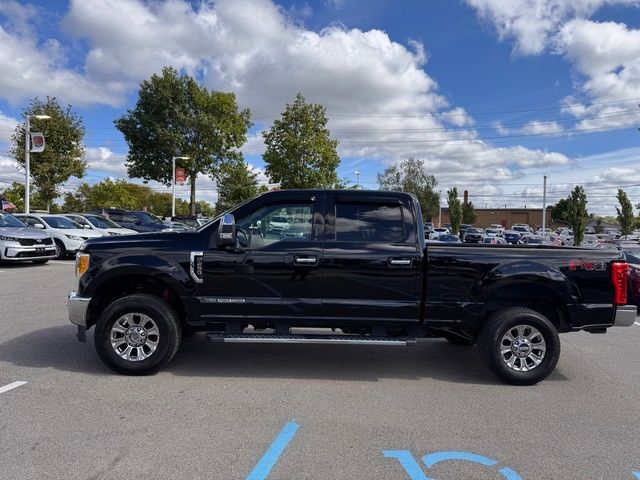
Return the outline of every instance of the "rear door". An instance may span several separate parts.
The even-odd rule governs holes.
[[[400,324],[411,324],[419,322],[419,284],[422,256],[417,236],[416,221],[409,196],[383,196],[359,195],[355,192],[351,194],[343,193],[327,194],[326,203],[325,249],[322,262],[323,282],[323,303],[324,315],[338,324],[370,324],[389,322]]]

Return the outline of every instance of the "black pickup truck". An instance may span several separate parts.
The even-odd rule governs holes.
[[[95,325],[94,341],[98,354],[109,367],[120,373],[139,375],[152,373],[167,364],[178,350],[183,336],[201,330],[214,342],[411,345],[421,338],[440,337],[460,345],[478,344],[479,356],[500,379],[511,384],[533,384],[547,377],[555,368],[560,352],[559,333],[584,330],[593,333],[605,333],[610,326],[632,326],[636,317],[636,306],[627,305],[627,264],[617,251],[569,248],[487,245],[425,245],[422,217],[418,201],[414,196],[398,192],[321,190],[283,190],[266,193],[240,205],[194,232],[141,234],[136,236],[104,237],[86,241],[77,256],[78,291],[69,295],[69,318],[78,328],[78,338],[85,341],[87,329]]]

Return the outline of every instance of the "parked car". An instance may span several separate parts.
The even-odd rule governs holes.
[[[449,234],[442,234],[437,237],[437,240],[441,242],[450,243],[462,243],[462,242],[459,237],[460,236]]]
[[[438,239],[440,235],[447,235],[451,234],[449,228],[442,228],[438,227],[440,228],[434,228],[430,234],[429,235],[430,239]]]
[[[427,234],[431,232],[435,227],[433,223],[431,222],[425,222],[424,225],[425,234]]]
[[[543,238],[547,240],[549,244],[553,245],[554,246],[562,246],[563,242],[560,236],[552,234],[548,234],[543,236]]]
[[[111,220],[122,227],[134,230],[139,233],[156,232],[172,232],[176,230],[166,224],[159,218],[147,212],[137,211],[132,211],[121,209],[115,209],[108,208],[104,209],[93,209],[86,213],[102,216]]]
[[[499,224],[492,224],[491,223],[490,228],[493,229],[497,230],[501,232],[505,230],[505,228],[503,225]]]
[[[466,231],[463,238],[463,243],[481,243],[484,237],[485,237],[485,233],[484,229],[472,227],[468,227]]]
[[[44,264],[50,259],[55,258],[56,252],[52,237],[47,233],[38,229],[29,227],[17,218],[7,212],[0,210],[0,263],[5,262],[18,262],[31,261],[38,264]]]
[[[505,230],[503,233],[503,238],[510,244],[517,244],[521,243],[522,236],[521,232],[516,231],[512,230]]]
[[[480,359],[498,377],[508,383],[522,385],[536,384],[553,372],[560,356],[559,333],[583,330],[600,334],[615,326],[632,326],[638,309],[627,303],[628,265],[620,252],[576,249],[572,257],[557,249],[467,247],[442,243],[425,245],[418,198],[406,193],[351,190],[279,190],[264,194],[240,205],[201,230],[179,234],[157,234],[91,239],[77,256],[78,290],[68,296],[69,320],[78,327],[78,338],[85,341],[87,328],[95,326],[93,340],[99,357],[113,370],[124,374],[145,375],[163,368],[179,350],[183,331],[203,330],[210,341],[220,343],[265,343],[397,345],[414,344],[420,337],[442,337],[453,343],[470,345],[477,342]],[[247,235],[252,226],[285,206],[298,209],[312,224],[312,236],[308,241]],[[275,333],[255,332],[255,328],[270,329]],[[578,368],[591,368],[590,362],[582,362]]]
[[[515,224],[517,225],[512,226],[510,230],[518,232],[522,234],[527,233],[531,234],[532,232],[529,226],[519,224]]]
[[[505,239],[501,237],[493,236],[491,237],[487,236],[482,240],[482,244],[503,245],[507,245],[508,243]]]
[[[184,224],[193,229],[197,229],[211,221],[211,219],[209,218],[190,216],[175,216],[170,219],[173,222],[178,222]]]
[[[596,247],[599,243],[599,242],[598,238],[594,235],[584,235],[583,241],[582,242],[580,246],[584,248],[596,248]]]
[[[109,236],[137,234],[135,230],[124,228],[107,218],[91,214],[64,214],[65,217],[69,218],[83,227],[83,228],[95,231],[103,236]]]
[[[501,230],[493,228],[487,228],[489,229],[485,229],[485,235],[488,237],[501,237],[502,235],[503,230]]]
[[[640,311],[640,245],[632,247],[628,247],[622,251],[629,266],[629,297],[630,301],[628,303],[636,305]]]
[[[545,238],[540,236],[532,235],[525,235],[522,240],[524,244],[531,245],[550,245],[549,241]]]
[[[57,259],[63,259],[76,253],[83,242],[91,238],[103,237],[100,233],[84,228],[72,220],[62,215],[42,214],[31,214],[16,214],[15,216],[28,225],[35,228],[42,229],[53,238],[55,246],[55,255]]]

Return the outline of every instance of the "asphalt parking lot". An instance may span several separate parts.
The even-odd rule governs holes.
[[[138,378],[113,375],[96,356],[90,333],[87,344],[78,343],[66,314],[66,294],[75,284],[72,261],[43,265],[0,266],[0,479],[194,478],[211,479],[481,479],[640,479],[640,326],[611,330],[607,335],[573,334],[562,336],[563,349],[556,373],[533,388],[502,385],[481,365],[474,347],[452,346],[443,340],[427,340],[414,347],[395,347],[209,344],[201,334],[185,340],[172,364],[155,376]]]

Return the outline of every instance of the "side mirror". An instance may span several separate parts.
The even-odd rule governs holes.
[[[45,226],[41,223],[35,223],[33,226],[36,228],[41,229],[45,229]]]
[[[236,238],[235,219],[233,214],[226,214],[221,220],[217,235],[217,244],[218,248],[223,248],[236,245]]]

